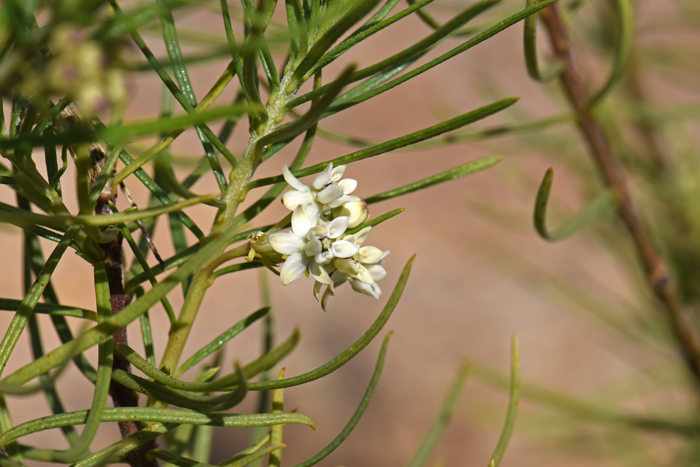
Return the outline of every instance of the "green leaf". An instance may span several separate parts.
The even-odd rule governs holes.
[[[230,229],[204,245],[176,271],[160,282],[139,299],[128,305],[121,311],[67,343],[49,352],[41,358],[23,366],[3,380],[9,383],[21,384],[44,373],[81,353],[85,350],[104,341],[148,310],[179,283],[184,280],[212,256],[226,246],[237,233],[234,229]]]
[[[540,385],[521,381],[520,385],[519,396],[572,416],[579,420],[585,420],[595,422],[607,426],[629,427],[645,432],[671,433],[681,436],[697,436],[700,432],[700,425],[694,420],[682,420],[640,415],[614,411],[607,407],[576,398]],[[475,364],[474,369],[474,376],[489,386],[505,389],[513,387],[513,378],[506,375],[495,369],[482,364]]]
[[[305,28],[303,22],[303,18],[300,18],[297,12],[300,8],[295,8],[295,4],[293,0],[285,0],[285,8],[288,27],[290,35],[290,44],[291,48],[290,53],[290,62],[301,56],[299,55],[307,50],[302,48],[301,43],[301,38],[302,32]]]
[[[511,346],[511,371],[510,392],[509,401],[506,419],[498,442],[488,467],[498,467],[504,454],[514,428],[518,408],[520,393],[520,367],[518,343],[517,335],[513,335]]]
[[[199,112],[188,102],[187,98],[169,76],[165,70],[160,64],[141,36],[133,29],[130,33],[132,38],[163,82],[176,99],[189,115]],[[224,155],[235,168],[237,163],[235,157],[217,137],[205,123],[201,123],[196,125],[215,147],[220,152]],[[123,14],[115,0],[109,0],[118,17]],[[115,184],[122,181],[124,177],[116,176]],[[222,84],[220,80],[217,85],[228,83],[226,79]],[[228,70],[225,74],[232,78]],[[204,110],[205,106],[201,106],[200,110]]]
[[[329,106],[345,85],[349,82],[349,78],[355,69],[355,65],[350,65],[342,71],[340,75],[329,88],[327,93],[317,101],[314,102],[308,112],[303,116],[298,118],[294,121],[281,126],[274,131],[260,138],[256,144],[260,147],[264,148],[278,142],[289,140],[306,131],[314,125],[318,121]]]
[[[177,379],[151,365],[144,359],[137,354],[134,350],[123,344],[117,346],[120,352],[130,363],[160,384],[172,388],[185,391],[204,392],[214,391],[231,386],[237,386],[240,376],[236,371],[212,382],[190,382]],[[300,337],[299,329],[295,328],[290,337],[273,349],[244,367],[243,373],[248,379],[263,371],[272,367],[288,354],[296,345]]]
[[[121,12],[121,14],[111,18],[103,23],[99,29],[94,33],[93,38],[100,42],[108,42],[111,40],[120,39],[131,31],[145,25],[165,12],[168,12],[176,8],[192,3],[197,0],[168,0],[158,3],[144,6],[140,6],[130,11]]]
[[[379,3],[379,0],[358,0],[352,8],[329,28],[323,36],[316,41],[294,71],[292,79],[286,90],[289,94],[294,91],[314,73],[313,67],[318,63],[321,58],[326,52],[340,37],[365,16]]]
[[[463,391],[473,366],[473,362],[468,362],[463,364],[443,401],[437,417],[433,423],[418,449],[408,463],[406,467],[420,467],[426,465],[431,455],[435,449],[448,425],[455,410],[460,397]]]
[[[51,460],[55,462],[71,463],[81,458],[88,450],[100,426],[102,416],[109,394],[113,362],[113,341],[109,339],[99,345],[98,350],[98,367],[92,403],[85,422],[85,426],[78,441],[65,451],[52,451]],[[110,292],[106,270],[103,263],[96,263],[94,267],[95,292],[98,312],[98,322],[101,322],[112,314],[110,298]]]
[[[112,462],[127,454],[134,449],[152,440],[174,428],[179,425],[176,423],[168,423],[164,424],[158,423],[152,423],[139,431],[120,440],[107,447],[100,450],[82,460],[75,463],[70,467],[100,467],[111,461]]]
[[[366,25],[324,55],[314,67],[314,71],[326,66],[358,43],[404,18],[435,0],[421,0],[421,1],[406,8],[399,13],[394,15],[387,19],[383,20],[378,20],[373,16]],[[382,10],[388,7],[393,7],[399,0],[389,0]],[[390,8],[387,8],[385,14],[388,14]]]
[[[536,13],[524,19],[524,49],[526,66],[529,76],[533,79],[542,82],[547,82],[558,77],[565,68],[565,64],[559,60],[550,63],[545,69],[541,71],[538,65],[536,40],[537,22],[537,15]],[[530,7],[536,4],[538,0],[526,0],[526,7]]]
[[[418,17],[427,25],[431,28],[436,30],[443,26],[431,15],[425,10],[422,9],[417,11]],[[457,37],[471,34],[475,31],[473,27],[469,27],[454,32],[450,35]],[[411,5],[415,4],[415,0],[406,0]]]
[[[605,190],[573,217],[553,232],[548,231],[546,224],[546,215],[550,192],[553,181],[553,168],[549,168],[546,173],[538,190],[533,217],[533,223],[538,234],[544,239],[551,242],[563,240],[579,230],[603,214],[609,211],[615,204],[615,194],[610,190]]]
[[[487,157],[467,163],[413,183],[369,197],[365,201],[369,204],[381,201],[399,196],[442,183],[458,179],[490,168],[500,163],[503,159],[502,157]]]
[[[21,335],[27,324],[29,318],[42,295],[50,278],[71,241],[74,235],[77,231],[77,226],[69,229],[51,254],[34,281],[9,325],[7,330],[0,344],[0,374],[5,367]]]
[[[618,17],[618,26],[617,30],[618,38],[612,70],[610,75],[601,89],[592,96],[588,104],[588,108],[595,108],[608,95],[621,80],[627,68],[631,53],[634,40],[634,17],[633,4],[631,0],[616,0],[616,4]]]
[[[178,455],[162,449],[152,449],[148,451],[148,455],[179,467],[215,467],[211,464],[201,462]]]
[[[179,135],[189,126],[202,124],[205,122],[235,115],[243,115],[249,111],[249,107],[236,104],[216,107],[203,111],[193,111],[187,114],[174,117],[153,119],[137,121],[128,125],[105,127],[104,126],[94,130],[76,128],[67,133],[51,136],[28,135],[9,140],[0,140],[0,148],[7,149],[12,149],[22,146],[44,146],[48,144],[74,145],[83,142],[100,141],[104,140],[112,144],[117,144],[125,140],[148,136],[156,133],[167,132]],[[122,180],[121,175],[116,183]],[[133,173],[132,169],[129,173]]]
[[[224,344],[235,337],[258,320],[268,315],[270,308],[264,307],[238,322],[215,338],[209,343],[196,352],[188,359],[174,372],[173,376],[178,377],[204,359],[221,348]]]
[[[502,0],[482,0],[455,17],[449,22],[424,39],[394,55],[374,65],[357,71],[350,78],[352,83],[366,78],[373,77],[377,78],[368,83],[363,83],[339,98],[333,107],[331,113],[344,109],[343,103],[352,100],[350,96],[357,97],[369,92],[377,86],[404,69],[433,48],[454,31]],[[288,107],[291,108],[325,93],[332,82],[315,90],[296,98],[289,102]],[[406,10],[416,11],[417,7],[413,6]],[[358,103],[367,99],[363,98]],[[417,5],[423,6],[423,2]],[[356,104],[348,104],[348,107]]]
[[[135,258],[142,267],[152,286],[156,285],[157,281],[147,262],[145,257],[139,248],[131,234],[123,223],[120,229],[130,248],[134,254]],[[175,325],[176,319],[174,311],[167,297],[162,297],[161,302],[168,316],[171,326]],[[141,315],[147,318],[141,321],[143,338],[151,343],[152,347],[152,338],[147,337],[150,331],[150,326],[145,325],[150,321],[146,315]],[[145,349],[150,347],[144,341]]]
[[[270,438],[269,433],[263,435],[260,441],[240,452],[236,454],[230,458],[223,461],[219,463],[220,466],[241,465],[246,465],[256,459],[268,453],[268,451],[253,459],[249,457],[264,449],[262,448],[269,442]],[[247,459],[251,459],[246,462],[241,464],[233,464],[239,461],[243,462]]]
[[[156,359],[154,347],[152,330],[150,316],[148,311],[139,317],[139,321],[141,334],[147,361],[155,366],[156,363]]]
[[[357,81],[371,76],[394,67],[403,63],[418,54],[422,54],[431,49],[454,31],[470,21],[477,16],[503,0],[483,0],[471,6],[453,18],[430,35],[424,39],[394,55],[374,65],[357,71],[352,77],[352,81]]]
[[[272,413],[283,413],[284,411],[283,405],[284,399],[284,388],[273,390],[272,405]],[[270,431],[270,441],[271,445],[283,445],[283,433],[284,425],[273,425]],[[281,467],[282,450],[274,450],[269,453],[268,467]],[[285,374],[285,367],[280,370],[277,380],[283,379]]]
[[[154,400],[160,401],[166,404],[190,409],[205,413],[211,413],[229,409],[243,401],[248,390],[246,377],[242,370],[236,365],[237,380],[241,382],[235,390],[221,395],[211,396],[174,389],[157,382],[142,378],[120,369],[114,369],[113,380],[129,389],[143,394]]]
[[[341,367],[355,356],[368,345],[381,330],[388,320],[399,301],[403,292],[408,279],[415,256],[412,256],[405,266],[397,283],[389,299],[382,312],[371,326],[358,340],[347,349],[339,355],[325,364],[309,372],[297,376],[274,381],[260,382],[253,382],[249,384],[249,390],[264,390],[295,386],[316,380],[331,373]]]
[[[142,169],[138,169],[135,173],[136,177],[162,204],[167,205],[172,204],[174,201],[170,199],[167,193]],[[190,217],[178,210],[175,214],[183,225],[186,227],[200,240],[204,238],[204,234]],[[120,159],[127,165],[134,161],[124,150],[120,154]]]
[[[494,26],[466,41],[452,50],[405,74],[356,98],[346,101],[341,104],[332,106],[329,110],[329,115],[351,107],[372,98],[397,86],[448,60],[490,38],[527,17],[559,0],[544,0],[544,1],[522,11],[500,22]]]
[[[92,321],[96,321],[96,316],[95,312],[81,308],[62,305],[58,305],[45,303],[37,303],[34,308],[34,312],[37,313],[59,316],[66,316],[84,319]],[[19,311],[22,301],[14,299],[0,298],[0,310],[9,311]]]
[[[481,120],[510,106],[517,102],[518,98],[508,98],[480,108],[447,121],[413,133],[380,144],[369,148],[360,150],[347,155],[294,172],[295,177],[301,177],[320,172],[330,163],[337,165],[346,164],[368,158],[422,141],[456,129],[471,123]],[[256,180],[249,183],[249,189],[260,187],[284,181],[283,175],[265,178]]]
[[[388,212],[382,215],[368,221],[358,226],[353,228],[346,231],[348,235],[353,234],[367,227],[373,227],[403,212],[404,212],[405,208],[399,208]]]
[[[233,33],[229,8],[227,0],[220,0],[220,4],[224,23],[225,31],[232,60],[231,64],[229,66],[233,65],[235,72],[238,77],[241,89],[244,94],[246,99],[249,104],[252,103],[252,98],[248,94],[245,87],[245,83],[243,79],[243,63],[239,53],[234,34]]]
[[[324,448],[317,454],[305,461],[294,466],[295,467],[309,467],[316,464],[322,460],[335,450],[350,434],[358,423],[368,406],[378,382],[383,368],[389,341],[392,334],[390,331],[385,338],[382,345],[372,378],[358,407],[342,431]]]
[[[196,411],[185,409],[179,409],[140,407],[117,408],[105,407],[101,418],[103,422],[135,421],[218,426],[227,427],[242,427],[269,426],[280,424],[302,424],[315,429],[314,423],[304,415],[296,413],[264,414],[225,414],[221,413],[203,414]],[[0,447],[6,446],[8,442],[33,433],[68,425],[77,425],[86,423],[89,411],[83,410],[45,417],[20,424],[0,435]]]
[[[210,200],[216,199],[216,195],[206,195],[192,198],[164,206],[137,211],[124,212],[106,215],[49,216],[25,212],[10,212],[3,210],[0,205],[0,221],[12,223],[33,224],[64,228],[71,226],[105,226],[122,224],[141,219],[153,217],[172,212]]]
[[[254,452],[231,463],[220,463],[219,465],[223,467],[243,467],[268,454],[272,453],[287,446],[283,444],[273,444],[269,446],[258,450]]]

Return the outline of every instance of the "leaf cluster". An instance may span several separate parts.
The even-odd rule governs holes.
[[[288,218],[273,226],[260,224],[256,219],[286,188],[282,176],[256,178],[257,169],[287,149],[294,140],[303,140],[289,168],[299,177],[320,173],[328,164],[348,164],[403,148],[446,144],[465,137],[456,131],[511,107],[518,98],[503,98],[440,123],[312,165],[304,164],[317,135],[328,135],[321,121],[405,84],[551,5],[555,0],[533,3],[505,17],[489,13],[499,0],[478,0],[441,25],[424,10],[433,0],[423,0],[399,7],[399,0],[358,0],[350,1],[288,0],[278,7],[276,0],[210,3],[196,0],[161,0],[122,7],[117,0],[69,0],[54,2],[7,0],[0,11],[0,189],[13,194],[17,203],[0,203],[0,221],[23,231],[23,298],[0,298],[0,308],[15,313],[0,345],[0,374],[4,370],[22,334],[29,333],[34,359],[0,380],[0,447],[9,453],[0,463],[15,466],[31,459],[89,467],[111,462],[154,462],[154,457],[178,466],[209,465],[213,427],[272,427],[244,451],[218,465],[243,466],[268,456],[270,465],[280,465],[283,425],[294,423],[315,426],[309,417],[283,409],[284,389],[316,380],[342,367],[377,337],[395,308],[410,274],[410,259],[378,319],[351,347],[321,367],[296,376],[271,379],[269,372],[293,350],[301,337],[298,329],[280,343],[274,343],[274,314],[270,303],[236,323],[180,363],[205,293],[212,283],[248,269],[266,268],[277,274],[275,265],[255,251],[264,249],[264,234],[286,227]],[[429,26],[422,38],[372,65],[343,63],[342,72],[324,83],[324,68],[343,60],[345,53],[381,32],[418,14]],[[51,278],[68,249],[73,249],[93,271],[94,311],[60,303]],[[157,119],[126,121],[127,82],[137,74],[148,74],[161,82],[163,93]],[[265,349],[259,357],[220,376],[223,346],[258,321],[263,321]],[[488,156],[367,198],[369,205],[494,167],[502,158]],[[62,370],[73,364],[94,388],[89,409],[65,413],[59,393]],[[10,396],[44,392],[53,414],[16,425],[12,422]],[[467,376],[465,366],[449,394],[440,418],[409,465],[425,465]],[[376,386],[387,349],[388,335],[381,349],[375,373],[358,410],[343,431],[327,448],[300,465],[312,466],[335,449],[358,423]],[[213,8],[224,27],[221,37],[180,25],[179,17],[194,8]],[[170,147],[185,132],[194,132],[201,146],[191,173],[180,174]],[[139,429],[97,452],[89,450],[98,427],[106,422],[136,423]],[[190,73],[194,65],[225,58],[217,80],[204,96],[197,97]],[[24,435],[57,428],[61,430],[70,448],[58,450],[21,443]],[[170,324],[165,351],[156,354],[150,316],[161,303]],[[514,349],[513,394],[508,420],[491,465],[498,465],[512,430],[517,402],[517,353]],[[115,399],[115,408],[105,407],[115,385],[147,397],[146,407],[128,406]],[[63,344],[47,351],[35,314],[47,313]],[[156,226],[166,224],[175,254],[162,259],[151,241]],[[260,394],[257,414],[233,414],[226,411],[240,404],[251,390]],[[216,212],[211,226],[201,226],[183,210],[195,206]],[[126,342],[122,330],[138,320],[142,353]],[[128,187],[145,186],[149,198],[139,206],[131,200]],[[375,226],[404,211],[396,207],[354,229]],[[232,149],[231,136],[242,125],[249,138],[243,148]],[[518,130],[502,127],[468,133],[477,139]],[[71,212],[63,197],[68,189],[76,192],[79,212]],[[180,287],[185,300],[178,310],[170,303],[171,294]],[[211,179],[209,194],[194,194],[195,183]],[[75,335],[68,319],[88,323],[88,328]],[[71,163],[78,175],[75,184],[63,177]],[[151,39],[162,41],[166,56],[158,57]],[[96,368],[85,355],[96,346],[99,356]],[[198,375],[192,382],[182,378],[186,371],[198,367]],[[224,91],[234,89],[234,102],[222,103]],[[184,42],[197,46],[191,56],[182,51]],[[119,213],[117,199],[124,197],[130,206]],[[443,42],[451,44],[448,52],[433,53]],[[239,206],[245,198],[253,201],[244,211]],[[161,450],[152,446],[157,437],[165,444]],[[79,435],[75,426],[86,425]]]

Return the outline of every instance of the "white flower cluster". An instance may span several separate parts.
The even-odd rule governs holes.
[[[301,183],[285,165],[283,169],[284,177],[291,189],[282,196],[283,205],[292,211],[292,232],[276,232],[269,236],[269,243],[274,250],[287,257],[280,271],[281,282],[286,285],[304,274],[310,275],[315,279],[314,294],[317,299],[322,288],[326,287],[321,302],[324,309],[329,296],[335,294],[335,287],[347,281],[355,291],[378,298],[382,292],[376,283],[387,275],[382,265],[384,257],[390,252],[371,246],[362,246],[372,228],[367,227],[352,235],[345,235],[346,229],[355,227],[366,221],[369,215],[366,203],[360,197],[350,195],[357,186],[357,181],[352,179],[341,180],[346,166],[333,167],[332,163],[314,178],[311,187]],[[323,216],[324,206],[331,208],[330,219]]]

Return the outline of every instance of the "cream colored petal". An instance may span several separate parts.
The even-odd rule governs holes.
[[[314,178],[312,185],[315,189],[320,190],[326,185],[331,182],[331,174],[333,170],[333,164],[331,163],[326,166],[326,168]]]
[[[323,248],[321,241],[316,238],[314,238],[307,242],[304,248],[304,253],[309,257],[313,257],[321,253]]]
[[[374,264],[367,267],[367,268],[375,282],[381,280],[386,277],[387,273],[384,267],[378,264]]]
[[[350,282],[352,289],[357,292],[379,299],[379,294],[376,293],[374,287],[363,282],[356,280],[351,279]]]
[[[329,297],[335,294],[329,289],[331,288],[327,288],[324,292],[324,293],[321,300],[321,305],[324,312],[328,310],[326,310],[327,302]]]
[[[327,236],[328,232],[327,226],[325,222],[321,221],[320,223],[311,228],[308,234],[307,233],[307,238],[322,238]]]
[[[333,217],[348,216],[348,228],[354,228],[366,221],[369,216],[369,211],[367,205],[364,201],[357,201],[353,202],[349,202],[333,209],[332,213]]]
[[[332,208],[335,208],[347,203],[361,201],[361,198],[360,198],[356,196],[347,195],[343,195],[334,200],[330,202],[324,203],[325,204]]]
[[[358,248],[352,243],[348,241],[340,240],[335,242],[331,245],[331,249],[332,253],[335,257],[342,258],[350,258],[358,252]]]
[[[359,254],[360,256],[359,261],[366,264],[371,264],[376,263],[381,260],[384,256],[384,252],[378,248],[373,246],[366,246],[359,249]]]
[[[292,217],[291,223],[293,232],[299,237],[303,238],[308,233],[312,226],[312,224],[305,210],[302,206],[297,206],[294,211]]]
[[[319,301],[319,295],[321,288],[325,285],[319,282],[314,282],[313,293],[317,301]]]
[[[293,211],[299,206],[303,206],[309,204],[313,204],[315,201],[313,194],[309,191],[302,191],[292,190],[284,193],[282,197],[282,201],[284,206],[289,210]]]
[[[328,238],[338,238],[344,233],[348,226],[348,217],[342,216],[334,219],[327,224],[328,234]]]
[[[318,202],[329,206],[334,203],[340,198],[343,197],[343,191],[341,187],[332,183],[317,194],[317,198]]]
[[[363,266],[364,265],[359,264],[358,269],[359,270],[357,276],[356,274],[356,278],[365,283],[371,285],[375,283],[375,281],[368,269]]]
[[[325,251],[314,256],[314,261],[319,264],[324,266],[330,263],[334,256],[333,255],[330,251]]]
[[[283,265],[280,272],[281,284],[286,285],[300,277],[306,269],[306,264],[303,255],[299,252],[291,254]]]
[[[270,235],[268,239],[271,247],[277,252],[284,255],[291,255],[302,250],[305,244],[304,240],[293,233],[287,232],[278,232]]]
[[[336,259],[334,262],[336,269],[341,273],[348,276],[354,276],[358,274],[359,270],[359,263],[353,260],[348,258],[349,259]]]
[[[302,205],[312,225],[312,227],[317,225],[319,221],[321,212],[321,206],[315,201],[310,203]]]
[[[311,261],[308,266],[310,273],[316,281],[328,285],[332,284],[333,282],[328,274],[323,267],[314,261]]]
[[[296,190],[303,191],[309,191],[309,187],[298,180],[291,172],[285,164],[283,167],[283,175],[285,180],[290,186]]]
[[[359,246],[363,244],[366,240],[371,231],[372,227],[371,226],[365,228],[354,234],[353,235],[353,240],[352,240],[355,244]],[[347,236],[345,239],[348,240]]]
[[[344,283],[348,280],[348,277],[340,271],[336,270],[331,273],[331,278],[333,281],[333,287],[337,287]]]
[[[330,175],[330,179],[335,182],[339,181],[342,177],[347,167],[346,165],[342,165],[335,167],[332,171]]]
[[[351,179],[345,179],[343,180],[342,180],[337,183],[343,190],[344,194],[349,194],[353,192],[356,188],[358,184],[357,180]]]

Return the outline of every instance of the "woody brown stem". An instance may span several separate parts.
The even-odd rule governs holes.
[[[116,239],[111,242],[100,245],[105,254],[104,262],[109,286],[111,310],[113,315],[121,311],[127,304],[127,297],[124,293],[122,271],[122,243],[123,237],[120,232]],[[138,396],[135,392],[112,380],[109,391],[115,407],[138,407]],[[153,459],[148,459],[146,455],[147,451],[157,448],[156,444],[153,440],[139,446],[125,455],[126,461],[133,467],[157,467],[157,462]],[[111,214],[112,210],[109,204],[116,202],[117,194],[107,185],[96,202],[95,213],[99,215]],[[124,421],[118,423],[122,438],[132,435],[143,428],[139,421]],[[130,373],[130,364],[115,348],[113,363],[113,369],[120,369]],[[124,327],[113,335],[114,344],[128,344],[127,331]],[[93,162],[99,164],[99,155],[93,150],[91,155]]]
[[[560,77],[560,81],[576,116],[579,129],[606,183],[616,194],[618,214],[630,235],[647,275],[648,283],[668,317],[685,360],[693,375],[700,381],[700,342],[696,333],[686,318],[674,279],[668,266],[649,239],[634,203],[622,164],[613,152],[600,124],[588,104],[588,95],[583,81],[575,66],[567,32],[559,14],[557,4],[553,4],[541,11],[540,16],[548,33],[555,57],[563,62],[565,67]]]

